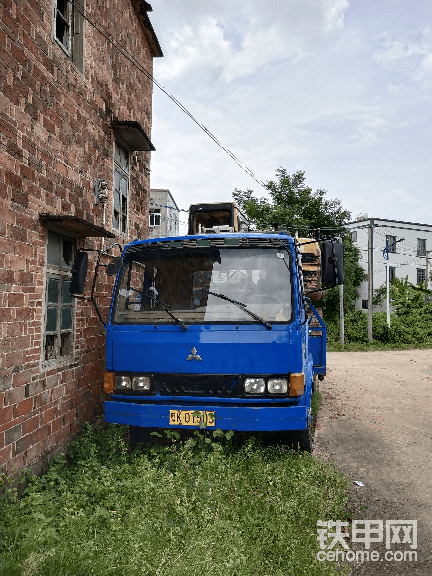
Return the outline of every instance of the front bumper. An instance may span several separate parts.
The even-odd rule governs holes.
[[[171,424],[169,418],[170,410],[195,411],[207,411],[214,412],[216,421],[215,426],[209,429],[217,429],[239,431],[280,431],[305,430],[307,426],[308,409],[305,405],[263,406],[254,406],[241,404],[231,405],[224,403],[199,404],[193,403],[166,402],[162,404],[151,402],[115,401],[105,401],[105,422],[144,427],[167,428],[199,429],[199,426],[186,426]]]

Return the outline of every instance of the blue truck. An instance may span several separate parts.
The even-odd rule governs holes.
[[[284,231],[246,232],[241,214],[233,204],[191,206],[189,235],[132,241],[106,268],[107,273],[116,277],[106,331],[106,368],[104,389],[110,398],[105,403],[105,418],[107,422],[129,425],[132,444],[142,441],[150,429],[217,429],[239,431],[291,431],[301,449],[311,451],[311,397],[316,377],[322,379],[326,371],[326,326],[307,294],[308,274],[316,282],[310,296],[320,292],[319,275],[327,285],[343,283],[343,246],[338,242],[323,242],[320,249],[314,240],[297,240]],[[72,281],[72,294],[83,293],[87,267],[86,252],[77,255]],[[99,255],[95,274],[102,261],[105,251]],[[217,219],[218,211],[228,217]],[[95,275],[91,297],[94,302]]]

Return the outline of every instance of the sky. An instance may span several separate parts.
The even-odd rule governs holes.
[[[150,0],[153,10],[149,15],[165,57],[154,59],[154,78],[173,96],[262,182],[274,179],[278,168],[283,167],[291,174],[299,170],[305,171],[306,183],[311,189],[326,189],[328,199],[338,199],[354,218],[358,215],[419,223],[432,224],[432,57],[431,42],[432,2],[425,0]],[[180,209],[188,209],[191,203],[231,201],[234,189],[252,189],[257,197],[268,197],[266,189],[248,174],[163,92],[154,85],[152,141],[156,148],[151,157],[151,188],[168,188]],[[180,222],[186,222],[186,213],[180,213]],[[179,231],[184,234],[186,227],[182,224]]]

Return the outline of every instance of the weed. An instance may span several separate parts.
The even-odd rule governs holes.
[[[216,576],[263,576],[340,574],[331,563],[317,562],[316,524],[318,519],[337,518],[342,514],[346,500],[347,480],[333,468],[305,453],[295,452],[285,445],[276,443],[265,445],[253,436],[240,447],[234,447],[232,432],[198,430],[183,441],[174,429],[164,432],[169,444],[154,445],[143,451],[130,451],[126,442],[127,427],[112,425],[96,428],[86,425],[66,456],[57,456],[44,476],[31,478],[22,498],[9,489],[0,500],[0,573],[10,576],[74,576],[107,575],[136,576],[141,575],[177,576],[211,573]]]

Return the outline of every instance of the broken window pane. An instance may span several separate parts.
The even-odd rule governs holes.
[[[118,211],[114,211],[113,216],[113,228],[118,229],[119,227],[119,215]]]
[[[54,335],[46,335],[45,346],[45,359],[46,361],[51,360],[56,358],[56,343],[57,335],[53,334]]]
[[[114,172],[114,189],[113,194],[114,198],[113,215],[113,228],[122,233],[126,233],[127,229],[127,217],[128,205],[127,201],[129,181],[129,153],[125,150],[115,141],[114,160],[115,167]]]
[[[114,209],[115,211],[119,211],[120,207],[120,193],[116,190],[114,190],[114,195],[113,193],[114,201]]]
[[[63,239],[62,261],[62,266],[65,267],[71,268],[72,267],[73,259],[73,244],[71,240],[69,240]]]
[[[70,333],[65,333],[61,334],[61,339],[60,356],[67,356],[71,355],[73,351],[72,348],[72,333],[68,332]]]

